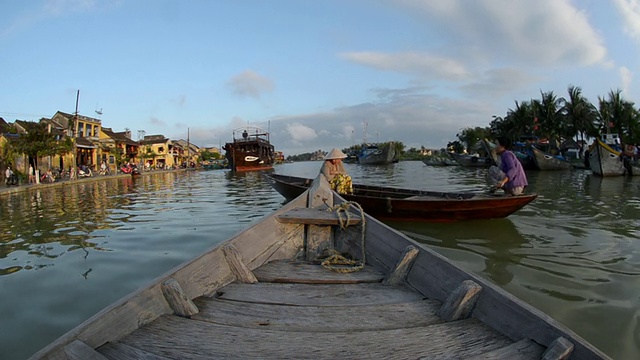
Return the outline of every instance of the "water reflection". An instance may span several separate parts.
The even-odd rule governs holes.
[[[456,253],[472,254],[477,257],[483,259],[484,269],[479,271],[499,285],[508,285],[514,278],[512,267],[519,265],[525,255],[519,250],[528,246],[527,240],[518,231],[513,223],[508,219],[497,219],[486,221],[475,221],[467,222],[458,226],[451,226],[451,224],[425,224],[394,222],[388,222],[389,225],[399,230],[408,236],[448,256],[458,257]]]
[[[112,229],[120,225],[119,222],[126,220],[121,218],[117,223],[109,220],[109,209],[125,206],[130,203],[129,199],[115,195],[128,191],[131,185],[131,179],[114,179],[105,181],[78,184],[54,189],[34,190],[19,196],[5,196],[0,204],[0,226],[3,230],[0,234],[0,275],[12,274],[20,270],[32,270],[52,266],[52,260],[69,252],[82,251],[87,257],[89,250],[98,251],[106,251],[97,238],[91,240],[89,235],[99,230]]]

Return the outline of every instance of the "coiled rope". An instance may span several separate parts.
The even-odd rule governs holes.
[[[362,252],[361,257],[361,261],[351,260],[338,253],[335,249],[331,249],[332,254],[324,260],[321,264],[323,267],[329,270],[340,273],[349,273],[359,271],[363,269],[366,263],[365,252],[365,216],[362,207],[357,202],[350,201],[328,208],[327,211],[335,211],[339,219],[341,231],[346,229],[351,218],[351,214],[348,210],[350,205],[355,206],[360,211],[361,219],[361,248]]]

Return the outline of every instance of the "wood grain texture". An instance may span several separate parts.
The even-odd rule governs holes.
[[[241,255],[235,247],[231,244],[226,244],[222,247],[225,257],[226,261],[233,274],[238,282],[245,283],[254,283],[258,281],[255,276],[247,266],[244,262]]]
[[[78,340],[76,340],[65,346],[64,351],[67,356],[70,360],[108,360],[108,359],[92,348],[87,345],[83,342]]]
[[[108,343],[98,348],[97,351],[102,354],[110,360],[129,360],[133,359],[140,360],[169,360],[169,358],[164,357],[141,350],[119,342],[115,342],[111,343]]]
[[[341,284],[372,283],[378,283],[383,279],[384,275],[372,266],[366,266],[360,271],[349,273],[337,273],[326,269],[321,266],[297,261],[273,261],[255,270],[254,273],[259,281],[264,282],[298,283],[315,284]]]
[[[340,218],[335,211],[328,211],[327,208],[295,208],[276,217],[277,221],[283,223],[301,224],[322,225],[340,225],[341,223]],[[348,217],[345,213],[342,220],[348,225],[354,225],[360,223],[361,220],[359,216],[351,213]]]
[[[528,339],[524,339],[502,348],[498,349],[473,357],[468,360],[493,360],[498,359],[521,360],[539,360],[545,349],[545,348]]]
[[[563,337],[558,337],[560,338],[555,339],[547,349],[542,356],[542,360],[561,360],[568,359],[574,349],[574,345],[570,341]]]
[[[390,285],[398,285],[404,282],[412,264],[419,253],[419,250],[415,246],[409,245],[405,250],[401,257],[387,277],[383,280],[383,284]]]
[[[471,312],[482,290],[482,287],[476,283],[470,280],[465,280],[452,292],[443,304],[442,308],[438,311],[438,315],[446,321],[452,321],[467,318]]]
[[[169,305],[173,310],[175,314],[179,316],[188,317],[199,312],[196,305],[187,297],[179,283],[174,279],[171,278],[166,280],[161,284],[162,292]]]
[[[250,303],[203,297],[195,300],[201,312],[191,317],[192,319],[210,322],[222,325],[275,330],[321,332],[342,332],[367,331],[419,327],[444,322],[435,314],[441,303],[429,300],[419,300],[407,302],[387,304],[368,304],[356,306],[289,306],[277,304]]]
[[[177,359],[232,358],[272,359],[293,358],[338,359],[403,359],[424,357],[434,359],[466,358],[505,347],[511,343],[508,339],[477,321],[472,319],[420,327],[386,330],[346,332],[281,331],[218,325],[207,322],[170,316],[166,316],[135,332],[122,341],[129,345],[157,355]]]
[[[255,284],[231,284],[219,289],[219,299],[257,303],[308,306],[352,306],[376,304],[385,304],[400,303],[421,300],[420,294],[403,287],[396,287],[379,284],[301,284],[267,283],[260,282]]]

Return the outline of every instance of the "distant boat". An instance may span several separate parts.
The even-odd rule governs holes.
[[[434,157],[429,157],[422,160],[423,163],[428,166],[440,167],[443,166],[459,166],[459,164],[454,160],[450,158]]]
[[[249,126],[237,129],[233,131],[233,142],[225,144],[224,149],[226,152],[225,156],[229,164],[229,168],[235,171],[244,171],[265,170],[272,169],[275,159],[275,153],[274,146],[270,144],[268,132],[256,127]],[[241,133],[241,138],[235,136]]]
[[[388,143],[382,146],[374,144],[365,146],[357,156],[359,164],[368,165],[383,165],[398,162],[399,155],[396,150],[392,143]]]
[[[482,157],[473,155],[453,153],[450,153],[450,156],[463,167],[489,167],[495,164],[494,160],[490,157]]]
[[[532,145],[530,148],[533,155],[533,159],[537,168],[540,170],[567,170],[572,168],[572,164],[563,157],[551,155],[546,153]]]
[[[224,160],[215,160],[203,161],[202,164],[203,169],[208,170],[215,170],[224,169],[228,167],[228,162],[225,158]]]
[[[281,151],[276,151],[275,154],[274,164],[281,164],[285,162],[285,157],[283,152]]]

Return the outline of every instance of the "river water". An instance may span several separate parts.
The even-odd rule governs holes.
[[[134,179],[110,179],[0,196],[0,359],[24,359],[109,304],[206,249],[245,228],[282,205],[284,199],[257,173],[234,173],[218,170],[157,173]],[[387,223],[429,247],[452,259],[464,268],[488,279],[569,327],[615,359],[638,359],[640,354],[640,178],[598,178],[583,170],[560,172],[529,172],[530,192],[539,193],[539,198],[508,218],[450,224]],[[485,170],[456,167],[438,168],[428,167],[420,162],[401,162],[387,167],[367,167],[351,164],[345,165],[355,182],[445,191],[486,190]],[[277,173],[315,178],[321,165],[320,161],[277,165]]]

